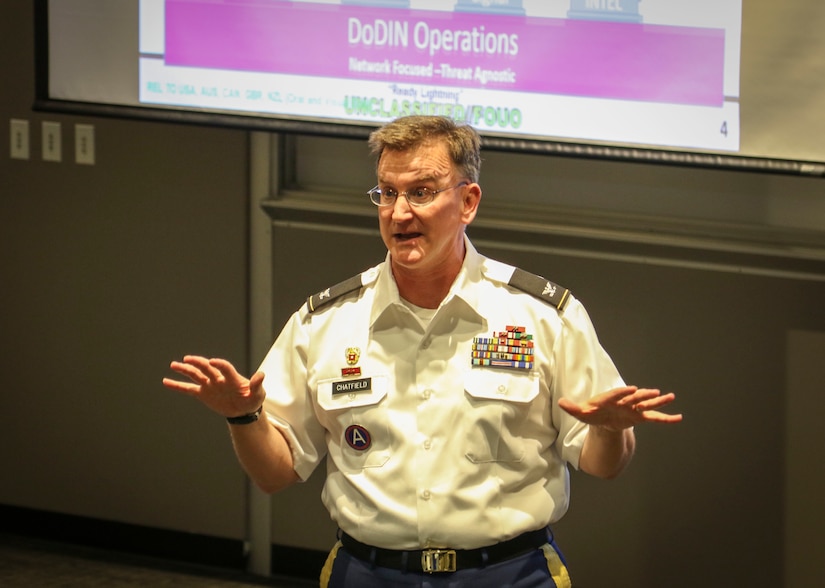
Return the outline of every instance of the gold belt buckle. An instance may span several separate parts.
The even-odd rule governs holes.
[[[422,551],[421,562],[423,571],[428,573],[443,572],[456,572],[456,551],[449,549],[430,549]]]

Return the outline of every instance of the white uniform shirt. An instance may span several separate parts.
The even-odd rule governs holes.
[[[467,549],[493,544],[557,521],[567,510],[569,498],[568,463],[577,467],[587,427],[560,409],[556,402],[563,395],[577,402],[624,384],[613,363],[601,346],[584,307],[572,296],[561,313],[545,301],[506,285],[515,268],[479,255],[466,238],[467,251],[460,275],[426,327],[401,300],[387,261],[361,274],[362,287],[311,312],[306,304],[292,316],[262,363],[268,418],[290,441],[296,473],[305,480],[327,454],[327,478],[321,498],[342,530],[366,544],[393,549],[444,547]],[[535,361],[531,369],[471,366],[472,346],[475,337],[490,337],[510,326],[521,326],[534,343]]]

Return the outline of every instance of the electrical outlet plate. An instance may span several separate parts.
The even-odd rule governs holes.
[[[29,121],[20,119],[10,119],[10,158],[15,159],[28,160],[30,157]]]
[[[95,165],[95,139],[94,126],[87,124],[75,124],[75,160],[77,164],[90,165]]]

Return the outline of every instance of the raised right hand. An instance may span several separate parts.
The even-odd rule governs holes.
[[[264,374],[259,372],[248,379],[241,375],[229,361],[217,358],[208,359],[200,356],[188,355],[181,361],[173,361],[170,365],[171,369],[188,378],[191,382],[180,381],[170,378],[163,378],[163,385],[172,390],[195,397],[212,410],[225,417],[236,417],[255,412],[263,403],[265,395],[262,385]]]

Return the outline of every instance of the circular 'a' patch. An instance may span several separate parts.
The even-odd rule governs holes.
[[[368,449],[371,445],[371,436],[368,430],[364,427],[360,425],[351,425],[344,431],[344,436],[347,443],[350,447],[358,451],[363,451]]]

